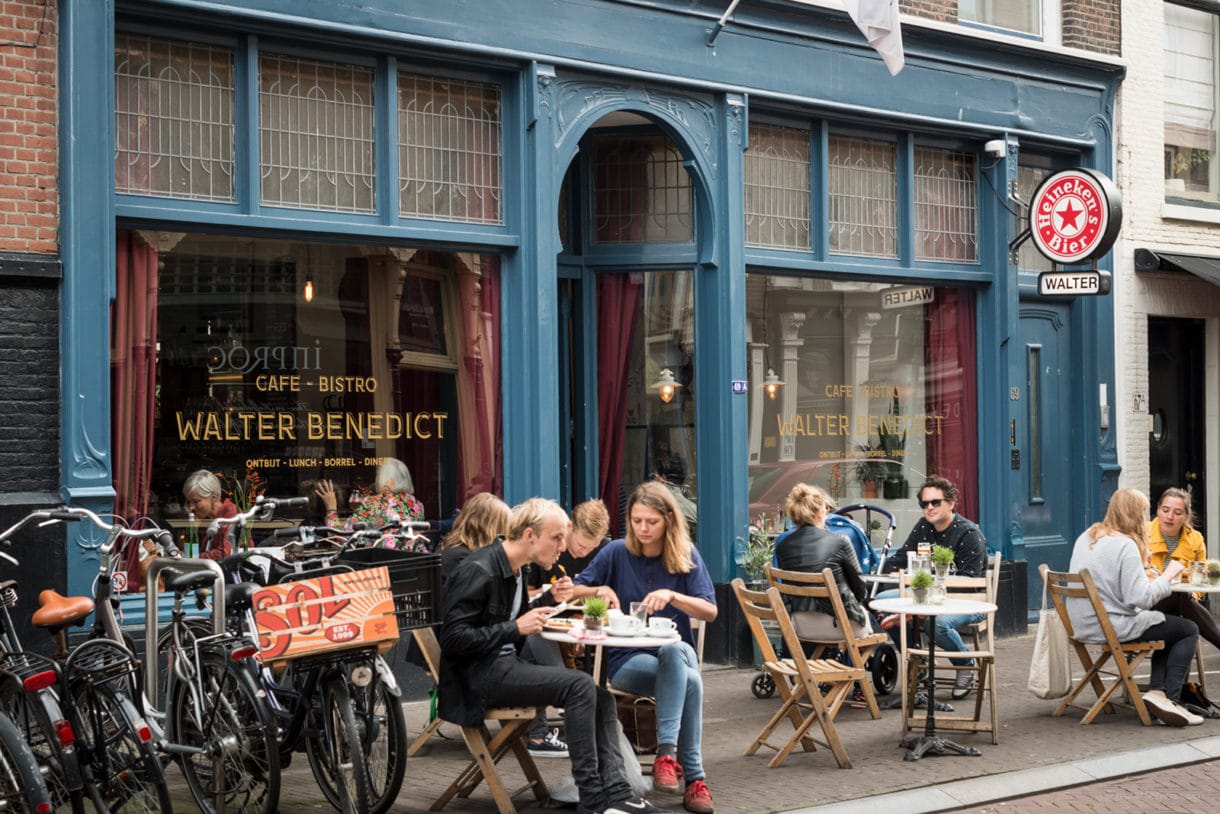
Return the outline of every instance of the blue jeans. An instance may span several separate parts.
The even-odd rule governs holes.
[[[615,689],[655,698],[659,744],[676,744],[678,762],[684,770],[686,782],[705,778],[701,755],[703,686],[696,653],[690,645],[679,642],[659,648],[656,655],[640,653],[633,656],[611,677]]]
[[[942,616],[935,617],[934,637],[937,648],[944,651],[962,651],[966,649],[964,642],[958,632],[958,628],[983,621],[986,614],[970,614],[972,615]],[[877,593],[875,599],[897,598],[899,594],[897,589],[891,589]],[[896,646],[899,642],[898,627],[889,629],[889,633]],[[951,659],[952,663],[959,666],[969,666],[970,659]]]

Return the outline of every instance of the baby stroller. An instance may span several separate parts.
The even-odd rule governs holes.
[[[838,509],[826,518],[826,528],[847,538],[852,545],[864,574],[880,573],[891,546],[896,525],[893,514],[884,508],[868,504],[852,504]],[[893,691],[899,675],[899,659],[897,649],[889,642],[883,642],[874,649],[866,664],[876,695],[886,695]],[[775,693],[775,686],[772,677],[764,671],[756,675],[752,681],[751,689],[756,698],[769,698]],[[888,522],[881,552],[877,552],[866,529],[872,529],[874,521],[881,527],[882,520],[873,516],[878,514]],[[870,591],[870,597],[876,593],[878,587],[875,582]],[[856,519],[860,515],[863,523]]]

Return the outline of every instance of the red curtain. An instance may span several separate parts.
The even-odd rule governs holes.
[[[112,442],[114,485],[116,493],[115,513],[126,522],[138,526],[148,511],[153,451],[155,404],[158,267],[157,251],[134,232],[119,231],[116,242],[116,296],[111,310]],[[138,574],[136,549],[132,546],[125,554],[124,566],[133,577]]]
[[[459,259],[459,284],[461,355],[457,378],[459,413],[463,430],[460,439],[458,505],[463,505],[469,497],[482,492],[502,493],[502,440],[497,428],[500,416],[499,344],[500,322],[499,295],[499,256],[482,256],[479,270],[470,269]]]
[[[961,289],[937,288],[934,303],[929,306],[925,326],[925,372],[927,383],[927,415],[941,417],[941,431],[928,436],[928,473],[947,478],[955,483],[960,491],[956,512],[977,521],[978,501],[978,467],[975,308],[973,292]]]
[[[598,277],[598,332],[599,486],[601,497],[609,510],[611,533],[617,536],[619,532],[619,489],[622,476],[626,422],[627,369],[629,361],[634,324],[640,309],[642,283],[633,281],[629,275],[605,274]]]

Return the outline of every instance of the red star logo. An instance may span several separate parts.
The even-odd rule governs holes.
[[[1083,213],[1084,209],[1073,209],[1070,200],[1065,207],[1058,214],[1064,228],[1070,227],[1074,229],[1078,228],[1077,221],[1078,216]]]

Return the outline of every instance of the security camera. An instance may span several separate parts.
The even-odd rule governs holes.
[[[984,146],[984,150],[987,155],[996,158],[1002,158],[1006,155],[1007,149],[1007,142],[1002,139],[994,139],[986,142]]]

